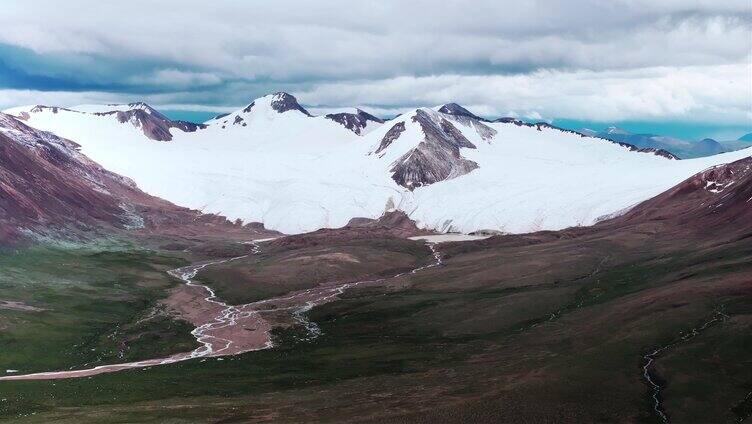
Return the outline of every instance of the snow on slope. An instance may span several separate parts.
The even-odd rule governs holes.
[[[207,128],[191,133],[172,131],[174,138],[170,143],[153,142],[136,129],[83,114],[63,111],[31,114],[27,123],[38,128],[53,131],[80,144],[83,152],[110,170],[132,178],[145,191],[178,204],[249,221],[262,221],[266,226],[289,234],[345,225],[352,217],[377,217],[391,207],[405,211],[424,228],[466,232],[482,229],[521,232],[592,224],[603,216],[624,210],[675,185],[691,175],[710,166],[752,155],[752,149],[694,160],[676,161],[552,128],[518,125],[512,122],[480,122],[467,116],[420,108],[400,116],[360,136],[339,123],[323,116],[312,116],[290,96],[280,92],[256,100],[246,108],[207,122]],[[426,179],[408,186],[398,175]]]
[[[463,156],[479,163],[481,167],[466,175],[414,191],[416,208],[410,216],[424,225],[444,230],[460,230],[494,229],[506,232],[517,233],[548,229],[559,229],[576,225],[590,225],[604,216],[625,210],[672,187],[697,172],[718,163],[727,163],[752,154],[752,150],[692,160],[678,161],[647,153],[633,152],[626,148],[600,140],[542,127],[540,132],[534,128],[507,123],[488,124],[499,132],[495,138],[487,142],[470,138],[478,149],[463,149]]]
[[[66,116],[79,114],[78,118],[88,118],[92,121],[109,122],[115,121],[119,124],[139,129],[150,139],[160,141],[170,141],[173,137],[172,130],[187,132],[195,132],[204,126],[188,122],[171,120],[145,103],[139,102],[127,104],[90,105],[77,106],[73,109],[43,106],[29,106],[10,109],[6,113],[13,114],[23,121],[39,114],[55,115],[59,113]]]
[[[253,106],[208,122],[205,129],[192,133],[173,132],[174,138],[170,143],[160,143],[148,139],[137,129],[93,116],[72,112],[45,112],[32,114],[26,123],[41,128],[48,128],[80,142],[83,152],[113,172],[131,176],[142,190],[181,205],[191,205],[206,212],[213,211],[232,218],[264,222],[268,228],[272,227],[288,233],[298,233],[325,227],[343,226],[354,216],[376,217],[382,214],[388,197],[392,195],[399,197],[399,191],[391,187],[389,176],[374,180],[360,167],[357,158],[365,158],[367,146],[358,136],[338,123],[323,117],[311,117],[294,108],[280,112],[273,106],[274,96],[267,96],[253,102]],[[247,125],[233,124],[238,117]]]

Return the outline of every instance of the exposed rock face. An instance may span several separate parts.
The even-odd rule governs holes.
[[[422,128],[425,138],[416,148],[412,149],[395,161],[391,169],[393,180],[402,186],[411,190],[440,181],[457,177],[468,173],[477,168],[478,164],[464,158],[460,155],[460,148],[475,148],[452,123],[440,116],[431,116],[425,111],[419,109],[412,118],[413,122],[418,123]]]
[[[348,129],[361,136],[363,130],[366,128],[369,122],[384,123],[385,121],[359,109],[356,109],[356,113],[338,113],[325,115],[325,117],[339,123]]]
[[[158,141],[168,141],[172,140],[172,135],[169,130],[172,128],[176,128],[184,132],[193,132],[206,126],[202,124],[196,124],[184,121],[177,120],[175,121],[171,120],[145,103],[129,103],[130,110],[124,111],[99,112],[94,114],[102,116],[114,115],[120,123],[130,122],[135,126],[142,129],[145,135],[151,139]]]
[[[193,233],[200,231],[213,232],[223,229],[241,229],[240,225],[235,225],[216,215],[205,215],[170,203],[143,193],[128,179],[107,171],[80,153],[76,144],[53,134],[31,128],[12,116],[0,113],[0,244],[22,240],[32,235],[54,237],[59,235],[85,237],[102,232],[122,230],[132,231],[141,229]]]
[[[278,92],[273,95],[271,102],[271,107],[278,112],[282,113],[293,110],[296,110],[308,116],[312,116],[309,112],[300,105],[295,97],[287,93],[282,92]]]
[[[394,141],[405,131],[405,122],[399,122],[392,127],[385,135],[382,139],[378,148],[374,153],[378,154],[385,150]]]

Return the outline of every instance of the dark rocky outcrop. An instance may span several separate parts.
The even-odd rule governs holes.
[[[295,97],[287,93],[283,92],[278,92],[273,95],[271,102],[271,107],[278,112],[282,113],[295,110],[300,112],[308,116],[312,116],[309,112],[300,105]]]
[[[490,122],[486,119],[478,116],[472,113],[463,107],[456,103],[449,103],[442,106],[438,109],[438,112],[450,115],[457,116],[465,117],[473,119],[477,121],[486,122]]]
[[[341,125],[359,135],[361,135],[362,131],[368,124],[368,122],[384,123],[384,120],[367,113],[360,109],[356,109],[356,113],[338,113],[325,115],[325,118],[330,119],[341,124]]]

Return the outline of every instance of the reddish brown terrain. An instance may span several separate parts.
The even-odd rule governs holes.
[[[257,225],[243,227],[240,223],[231,223],[222,217],[204,214],[178,206],[140,191],[132,181],[106,170],[80,153],[75,143],[50,133],[33,129],[14,117],[0,113],[0,243],[38,237],[64,238],[87,237],[114,231],[178,234],[188,235],[226,233],[270,234]]]
[[[629,224],[647,221],[667,221],[673,223],[676,229],[699,230],[718,236],[725,233],[733,233],[741,237],[748,237],[752,228],[752,177],[752,156],[726,165],[717,166],[697,174],[673,188],[660,195],[641,204],[623,216],[616,219],[614,223]]]
[[[389,211],[377,219],[361,218],[354,218],[344,227],[335,229],[325,228],[309,233],[293,235],[278,239],[270,244],[277,246],[304,246],[325,245],[333,242],[360,239],[399,238],[406,238],[420,235],[435,234],[427,230],[419,229],[414,222],[402,211]]]

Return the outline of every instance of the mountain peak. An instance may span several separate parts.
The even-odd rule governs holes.
[[[125,104],[109,104],[104,106],[110,110],[104,109],[97,111],[97,106],[83,108],[98,116],[115,116],[118,121],[122,124],[129,122],[134,126],[142,129],[143,133],[149,138],[156,141],[170,141],[173,137],[170,131],[171,128],[176,128],[184,132],[193,132],[206,126],[178,120],[174,121],[144,102],[136,102]]]
[[[438,112],[450,115],[457,116],[462,116],[470,118],[481,121],[486,121],[485,119],[481,118],[467,110],[467,109],[456,103],[448,103],[441,106],[438,110]]]
[[[378,124],[381,124],[385,122],[384,120],[374,116],[356,107],[353,114],[352,112],[347,112],[333,113],[325,115],[326,118],[339,123],[348,129],[361,136],[368,126],[368,122],[374,122]]]
[[[140,102],[136,102],[128,103],[128,106],[133,109],[141,109],[153,111],[155,109],[145,102],[139,101]]]
[[[240,111],[235,113],[249,113],[258,105],[267,105],[277,112],[282,113],[293,110],[297,110],[307,116],[312,116],[308,111],[301,106],[293,95],[285,92],[275,92],[256,99],[250,103]],[[220,115],[214,119],[220,119],[228,115]]]
[[[296,110],[308,116],[312,116],[309,112],[300,105],[297,100],[294,96],[288,93],[284,92],[275,92],[271,97],[271,107],[278,112],[282,113],[293,110]]]
[[[384,136],[374,154],[383,157],[386,151],[397,140],[401,138],[408,125],[419,127],[422,137],[410,140],[411,148],[406,151],[402,151],[401,156],[388,158],[392,161],[390,169],[393,179],[397,184],[410,190],[467,174],[479,167],[477,163],[462,156],[460,148],[467,148],[473,149],[477,147],[465,137],[462,132],[443,115],[431,109],[420,108],[409,114],[409,119],[401,120],[391,127]]]
[[[129,102],[128,107],[132,110],[140,110],[150,115],[153,115],[160,118],[169,119],[155,108],[149,104],[142,101],[130,103]]]

